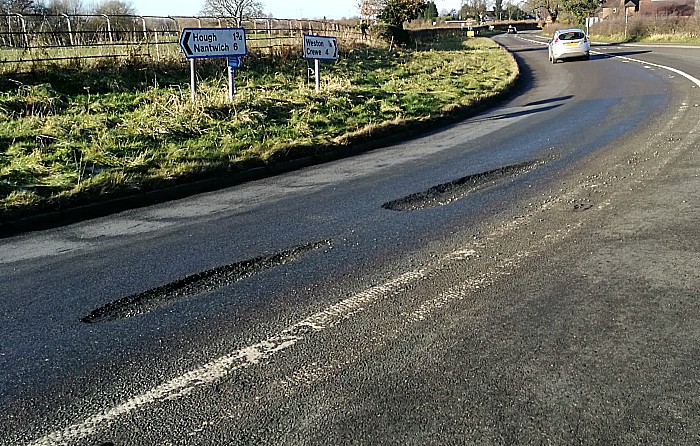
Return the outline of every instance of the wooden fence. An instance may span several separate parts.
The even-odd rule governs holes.
[[[231,17],[209,17],[106,15],[36,15],[0,14],[0,64],[24,65],[42,61],[51,62],[67,60],[141,56],[139,57],[159,58],[180,53],[178,41],[183,28],[222,27],[240,27],[245,29],[248,48],[253,51],[271,51],[280,47],[301,45],[302,34],[316,34],[337,37],[341,41],[366,39],[358,28],[330,21],[265,18],[247,18],[241,21]]]

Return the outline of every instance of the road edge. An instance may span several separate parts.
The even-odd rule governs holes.
[[[503,90],[490,96],[476,99],[467,106],[459,106],[441,115],[409,123],[390,126],[382,130],[380,134],[375,134],[344,145],[303,147],[292,148],[281,158],[273,158],[260,165],[255,165],[232,172],[221,172],[210,178],[197,179],[163,188],[138,190],[116,197],[101,199],[86,204],[61,206],[51,210],[40,209],[15,218],[0,216],[0,239],[9,237],[23,233],[54,228],[106,216],[125,211],[181,199],[238,185],[369,152],[373,150],[413,139],[446,126],[465,120],[485,111],[510,98],[519,92],[522,83],[521,68],[515,59],[517,70],[512,80]]]

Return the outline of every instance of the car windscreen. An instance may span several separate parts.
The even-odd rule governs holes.
[[[562,33],[558,36],[560,40],[579,40],[584,39],[584,33],[580,32],[569,32],[565,33]]]

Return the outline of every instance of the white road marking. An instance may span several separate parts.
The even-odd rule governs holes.
[[[680,70],[672,67],[666,66],[624,56],[614,55],[602,52],[596,51],[591,51],[592,54],[597,54],[620,59],[624,61],[633,62],[643,64],[645,68],[654,67],[670,71],[684,77],[690,81],[696,85],[694,86],[700,87],[700,80],[691,75]],[[531,39],[528,39],[520,37],[521,39],[529,42],[538,44],[547,45],[547,43]]]
[[[384,298],[397,293],[411,284],[424,280],[454,262],[462,262],[478,255],[473,246],[450,252],[428,265],[414,269],[384,283],[373,287],[328,307],[285,329],[270,338],[215,359],[200,367],[170,380],[103,412],[91,416],[83,421],[50,433],[28,444],[28,446],[68,446],[97,434],[117,421],[120,417],[139,410],[145,410],[147,406],[161,402],[178,399],[189,394],[197,388],[212,384],[235,371],[264,361],[304,340],[309,333],[319,332],[333,327],[344,320],[366,310]],[[416,322],[443,307],[450,302],[464,297],[465,293],[493,283],[494,278],[503,276],[502,269],[512,264],[502,262],[492,276],[489,272],[471,280],[466,280],[466,285],[455,290],[450,290],[434,300],[425,303],[406,319]],[[523,217],[496,229],[479,243],[476,248],[483,247],[485,242],[499,238],[525,224],[530,219]],[[518,256],[526,257],[528,253],[519,253]]]
[[[363,311],[374,303],[411,283],[425,278],[431,269],[417,268],[385,283],[368,289],[323,310],[265,340],[216,359],[198,368],[164,383],[143,394],[134,397],[114,407],[92,416],[81,422],[51,433],[30,443],[31,446],[54,446],[63,445],[67,446],[97,433],[102,429],[110,425],[122,416],[158,402],[178,399],[190,393],[195,389],[215,382],[236,370],[256,364],[294,345],[305,338],[306,333],[320,331],[329,328],[359,312]],[[448,256],[433,267],[437,268],[452,257]],[[451,254],[459,257],[463,255],[459,250]]]
[[[621,59],[624,60],[643,64],[645,68],[654,67],[666,70],[675,73],[684,77],[690,81],[696,85],[694,86],[700,87],[700,80],[691,75],[680,70],[675,68],[663,65],[653,63],[632,58],[629,58],[625,56],[612,55],[605,53],[594,51],[590,51],[593,53]]]
[[[412,270],[382,284],[368,289],[312,315],[265,340],[215,359],[200,367],[168,381],[103,412],[91,416],[83,421],[50,433],[28,444],[28,446],[68,446],[95,434],[116,422],[118,418],[159,402],[178,399],[189,394],[197,388],[211,384],[235,371],[264,361],[304,340],[307,334],[331,328],[354,315],[366,310],[374,304],[411,284],[424,279],[454,261],[463,261],[478,254],[474,249],[468,248],[450,252],[433,264]],[[521,259],[529,256],[532,252],[519,252],[515,256],[500,263],[500,270],[492,275],[485,275],[467,280],[461,285],[446,292],[432,301],[426,302],[408,316],[409,320],[419,321],[452,301],[462,299],[470,292],[492,283],[494,279],[507,274],[505,267],[517,266]],[[501,237],[507,233],[515,230],[528,219],[523,218],[499,228],[487,237],[486,241]],[[544,245],[571,232],[575,227],[570,226],[552,237],[540,240]],[[657,66],[677,72],[700,86],[700,81],[691,76],[669,67]],[[612,56],[635,62],[649,63],[619,56]],[[541,209],[547,209],[552,203],[545,203]],[[560,197],[559,201],[565,201],[565,197]]]

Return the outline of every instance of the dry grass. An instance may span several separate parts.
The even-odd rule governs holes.
[[[591,36],[600,40],[613,41],[665,42],[700,43],[700,17],[650,17],[632,16],[625,25],[624,18],[599,22],[590,28]]]

